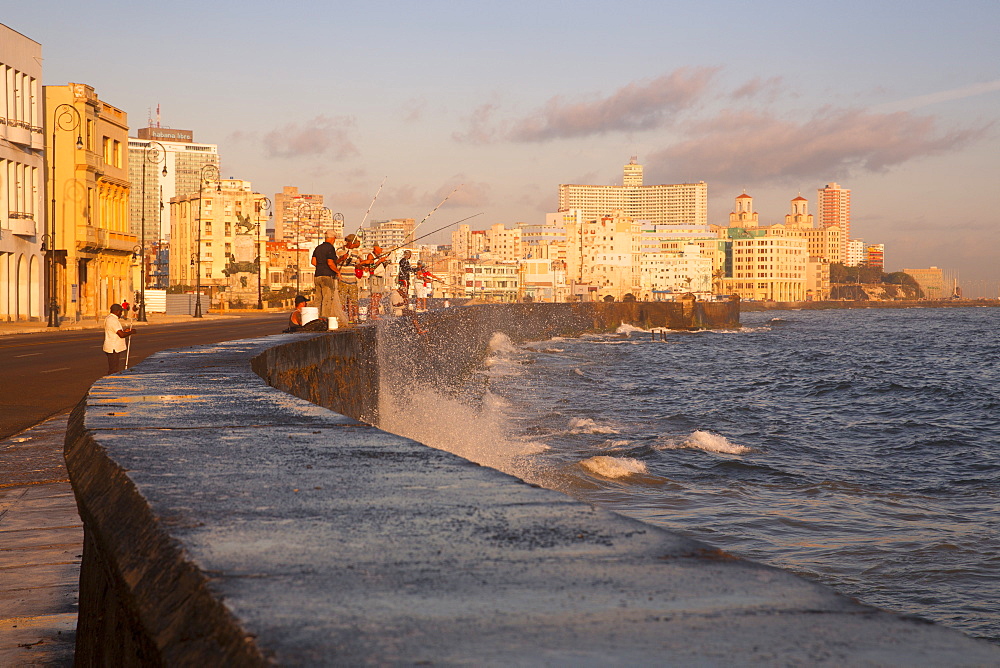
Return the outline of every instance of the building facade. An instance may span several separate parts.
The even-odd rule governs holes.
[[[346,233],[342,216],[336,216],[329,208],[324,206],[324,197],[320,195],[299,193],[298,186],[284,186],[282,192],[274,195],[274,241],[280,241],[311,250],[318,244],[323,242],[327,231],[332,229],[338,239],[342,239]]]
[[[168,203],[177,196],[197,193],[202,186],[202,176],[217,178],[220,161],[217,144],[194,143],[193,131],[151,126],[139,129],[136,136],[128,139],[129,165],[129,176],[132,186],[130,201],[130,231],[140,240],[146,265],[147,285],[165,285],[169,284],[168,263],[163,262],[161,256],[168,245],[170,230]],[[214,168],[204,173],[206,165]]]
[[[4,93],[0,97],[0,321],[41,320],[45,312],[46,257],[42,240],[47,234],[45,196],[43,113],[41,92],[42,70],[42,50],[40,44],[0,23],[0,85]]]
[[[732,276],[724,281],[725,286],[731,294],[739,295],[742,299],[785,301],[801,301],[805,299],[806,293],[808,250],[806,240],[777,236],[763,235],[732,239]]]
[[[624,169],[623,185],[592,185],[560,184],[559,189],[559,211],[578,210],[584,220],[594,220],[620,213],[635,220],[647,220],[655,224],[707,224],[707,186],[706,182],[679,184],[643,185],[642,165],[637,164],[634,157]]]
[[[130,185],[128,170],[128,124],[125,112],[101,100],[90,85],[71,83],[64,86],[44,86],[47,126],[50,130],[46,146],[49,183],[51,229],[54,233],[55,271],[55,300],[61,317],[72,321],[104,317],[112,303],[136,299],[132,277],[138,258],[137,237],[131,233],[129,213]]]
[[[851,191],[834,182],[829,184],[822,188],[818,189],[818,210],[819,226],[824,228],[833,226],[837,226],[841,229],[842,239],[841,257],[848,258],[847,245],[851,232],[851,207],[850,203],[851,197]]]
[[[255,302],[257,275],[266,284],[269,276],[267,238],[260,233],[259,202],[264,196],[253,191],[250,182],[236,179],[222,179],[215,187],[177,196],[170,201],[170,284],[190,287],[199,286],[214,300],[223,292],[222,298],[229,302]]]

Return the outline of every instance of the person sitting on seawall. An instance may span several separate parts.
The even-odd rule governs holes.
[[[295,308],[290,314],[288,328],[282,331],[285,333],[289,333],[301,330],[304,327],[302,310],[309,302],[308,298],[302,295],[297,295],[294,301]]]
[[[115,303],[110,306],[110,314],[105,318],[104,329],[105,335],[103,349],[107,356],[108,364],[108,374],[114,374],[121,370],[121,354],[127,350],[127,338],[134,333],[133,329],[122,324],[120,318],[124,310],[121,304]]]

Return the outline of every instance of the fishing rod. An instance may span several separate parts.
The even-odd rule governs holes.
[[[373,207],[375,202],[381,191],[387,178],[386,175],[381,183],[370,204],[360,224],[356,233],[360,235],[361,232],[369,214]]]
[[[409,240],[387,251],[384,251],[376,246],[373,250],[373,252],[368,254],[368,258],[362,261],[361,265],[370,267],[369,272],[372,273],[378,268],[379,263],[396,251],[416,241],[436,233],[450,226],[462,223],[472,218],[483,215],[483,211],[464,218],[447,224],[428,233]]]
[[[436,210],[448,200],[451,196],[461,188],[465,184],[460,184],[436,206],[416,225],[414,227],[413,231],[415,232]]]

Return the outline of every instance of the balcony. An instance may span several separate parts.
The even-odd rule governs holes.
[[[137,235],[118,232],[86,225],[77,226],[77,247],[81,250],[100,251],[105,250],[131,253],[137,243]]]
[[[8,221],[10,230],[12,234],[23,236],[32,237],[36,235],[36,225],[32,213],[14,212],[9,212]]]

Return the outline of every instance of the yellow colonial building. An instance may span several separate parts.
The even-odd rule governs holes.
[[[49,217],[48,252],[55,254],[55,298],[61,320],[99,319],[108,312],[110,304],[126,299],[133,303],[132,267],[138,238],[129,232],[128,125],[125,112],[100,100],[91,85],[72,83],[64,86],[45,86],[46,166],[48,177]]]

